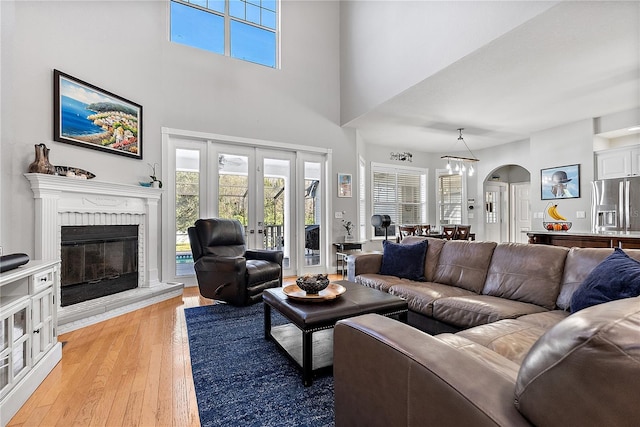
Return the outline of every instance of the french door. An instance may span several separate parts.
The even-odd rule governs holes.
[[[162,271],[174,279],[190,284],[195,284],[193,265],[187,230],[198,218],[216,217],[237,219],[244,226],[246,246],[253,249],[280,250],[284,253],[283,272],[285,276],[299,275],[308,272],[322,272],[326,270],[326,232],[321,225],[326,217],[325,200],[326,159],[323,155],[227,144],[215,141],[197,141],[172,138],[169,143],[167,168],[172,171],[167,184],[169,203],[167,221],[175,231],[175,257],[171,253],[165,259],[174,266]],[[174,247],[171,241],[167,246]]]
[[[228,146],[217,144],[211,147],[217,169],[212,171],[209,188],[212,193],[212,205],[210,210],[215,217],[237,219],[244,226],[246,243],[249,248],[277,250],[285,250],[285,269],[289,269],[293,259],[295,266],[295,254],[290,252],[293,211],[292,194],[295,159],[292,153],[241,147]]]
[[[501,182],[486,182],[484,186],[484,192],[485,240],[497,242],[509,242],[509,230],[508,223],[509,201],[508,184]]]

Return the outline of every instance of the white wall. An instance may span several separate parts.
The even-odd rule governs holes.
[[[282,69],[277,70],[168,42],[168,1],[106,1],[0,1],[1,38],[1,203],[2,209],[0,242],[6,253],[17,252],[33,253],[34,201],[27,180],[22,175],[34,158],[34,144],[45,143],[51,150],[50,159],[53,164],[79,167],[94,172],[99,180],[135,184],[149,175],[148,163],[161,163],[161,127],[166,127],[330,148],[334,150],[333,171],[356,173],[354,132],[340,128],[339,31],[339,2],[283,0],[282,5]],[[53,69],[57,69],[135,102],[143,105],[143,161],[52,141]],[[336,201],[336,209],[356,211],[354,198]]]
[[[558,201],[559,209],[573,224],[572,231],[590,232],[590,183],[593,179],[594,173],[593,140],[594,140],[593,119],[590,118],[534,133],[529,140],[518,141],[489,149],[481,150],[475,154],[482,160],[478,163],[477,200],[481,200],[484,180],[489,179],[493,171],[505,165],[519,165],[530,172],[531,192],[532,230],[542,230],[543,217],[535,218],[534,214],[542,215],[549,201],[541,199],[540,169],[567,165],[580,164],[581,182],[580,197]],[[484,238],[483,229],[484,218],[481,209],[476,209],[478,239]],[[575,214],[579,211],[584,211],[587,217],[579,220]]]
[[[608,148],[615,148],[626,147],[640,144],[640,133],[635,133],[637,134],[633,134],[619,137],[610,139]]]
[[[621,130],[628,127],[640,125],[640,108],[634,108],[636,109],[627,110],[601,117],[594,122],[595,133],[602,133]],[[640,96],[639,92],[638,96]]]
[[[592,118],[579,121],[532,134],[531,140],[531,156],[534,166],[531,170],[531,189],[532,213],[542,213],[550,201],[541,199],[540,190],[541,181],[540,169],[576,164],[580,164],[580,197],[553,202],[559,205],[558,210],[573,223],[572,231],[591,232],[590,217],[591,201],[590,184],[594,177],[594,165],[593,144],[594,132]],[[533,218],[532,230],[542,230],[542,218]],[[586,218],[580,219],[576,218],[578,210],[586,212]]]
[[[342,82],[341,100],[342,105],[341,120],[345,124],[488,43],[552,7],[559,2],[555,1],[530,2],[526,1],[384,1],[342,0],[341,4]]]

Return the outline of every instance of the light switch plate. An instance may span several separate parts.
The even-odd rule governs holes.
[[[584,211],[577,211],[576,214],[576,218],[586,218],[586,212]]]
[[[343,218],[343,214],[342,211],[336,211],[335,214],[335,218],[337,219],[341,219]]]

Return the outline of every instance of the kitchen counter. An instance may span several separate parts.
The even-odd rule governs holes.
[[[585,232],[557,231],[528,231],[527,235],[531,244],[543,244],[568,247],[618,247],[624,249],[640,249],[640,232],[599,232],[601,233]]]

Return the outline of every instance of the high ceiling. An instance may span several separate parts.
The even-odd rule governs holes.
[[[535,132],[584,119],[604,116],[640,106],[640,2],[611,2],[605,7],[589,7],[589,2],[580,2],[586,7],[573,7],[561,4],[534,18],[350,122],[347,126],[357,128],[366,143],[434,153],[465,149],[457,141],[457,128],[465,128],[464,137],[471,149],[475,150],[527,139]]]

